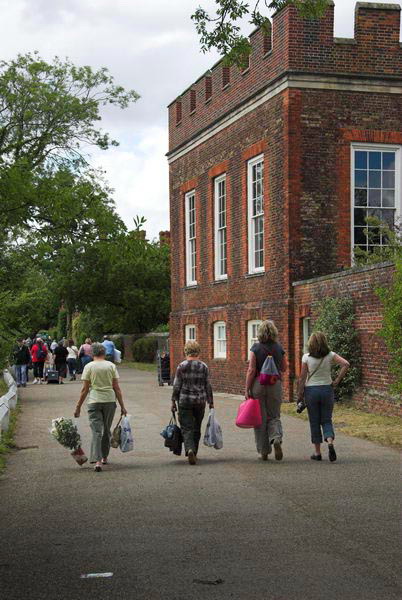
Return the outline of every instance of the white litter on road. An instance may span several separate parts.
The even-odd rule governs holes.
[[[81,574],[80,578],[82,579],[89,578],[106,578],[114,576],[112,572],[107,572],[105,573],[97,573]]]

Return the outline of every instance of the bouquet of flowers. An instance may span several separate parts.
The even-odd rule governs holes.
[[[72,450],[71,455],[81,467],[88,460],[81,446],[81,438],[76,425],[71,418],[60,417],[52,420],[52,427],[50,431],[51,435],[55,439],[64,447]]]

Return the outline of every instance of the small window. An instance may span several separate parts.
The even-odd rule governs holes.
[[[302,323],[303,345],[303,353],[307,353],[308,352],[308,348],[307,347],[309,338],[312,332],[312,328],[311,319],[310,317],[306,317],[302,319]]]
[[[230,68],[229,66],[226,66],[222,67],[222,87],[224,88],[229,85],[230,81]]]
[[[250,320],[247,325],[248,337],[247,358],[248,358],[250,348],[252,347],[254,343],[258,342],[258,329],[262,322],[261,320]]]
[[[176,124],[179,124],[182,120],[182,103],[181,101],[177,101],[176,104]]]
[[[212,96],[212,77],[208,76],[206,77],[205,78],[205,101],[208,101]]]
[[[215,280],[227,279],[227,213],[226,190],[226,175],[224,174],[214,180],[215,236]]]
[[[262,154],[249,161],[247,167],[247,184],[248,206],[248,230],[249,266],[249,273],[256,273],[264,271],[264,159]]]
[[[194,112],[196,109],[196,92],[195,90],[191,90],[190,93],[190,113]]]
[[[196,326],[192,324],[189,324],[185,326],[185,342],[191,341],[195,341],[196,339]]]
[[[225,359],[227,354],[226,345],[226,325],[224,321],[219,321],[214,324],[214,330],[213,328],[214,335],[214,358]]]
[[[187,285],[197,285],[196,272],[196,214],[195,193],[195,189],[185,195],[185,212],[186,234],[186,279]]]

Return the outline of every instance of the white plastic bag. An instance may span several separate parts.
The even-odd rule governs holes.
[[[114,359],[115,363],[121,363],[121,352],[117,349],[115,349],[114,352]]]
[[[122,418],[121,425],[120,449],[123,453],[126,452],[132,451],[134,447],[134,443],[133,436],[130,423],[129,416],[125,416]]]
[[[209,415],[205,433],[203,442],[206,446],[210,447],[214,447],[216,449],[221,449],[223,446],[223,437],[221,427],[215,416],[215,410],[211,408]]]

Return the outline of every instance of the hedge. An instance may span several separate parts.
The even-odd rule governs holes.
[[[133,357],[135,362],[151,363],[155,360],[158,347],[158,338],[154,337],[145,337],[137,340],[133,343],[132,348]]]

